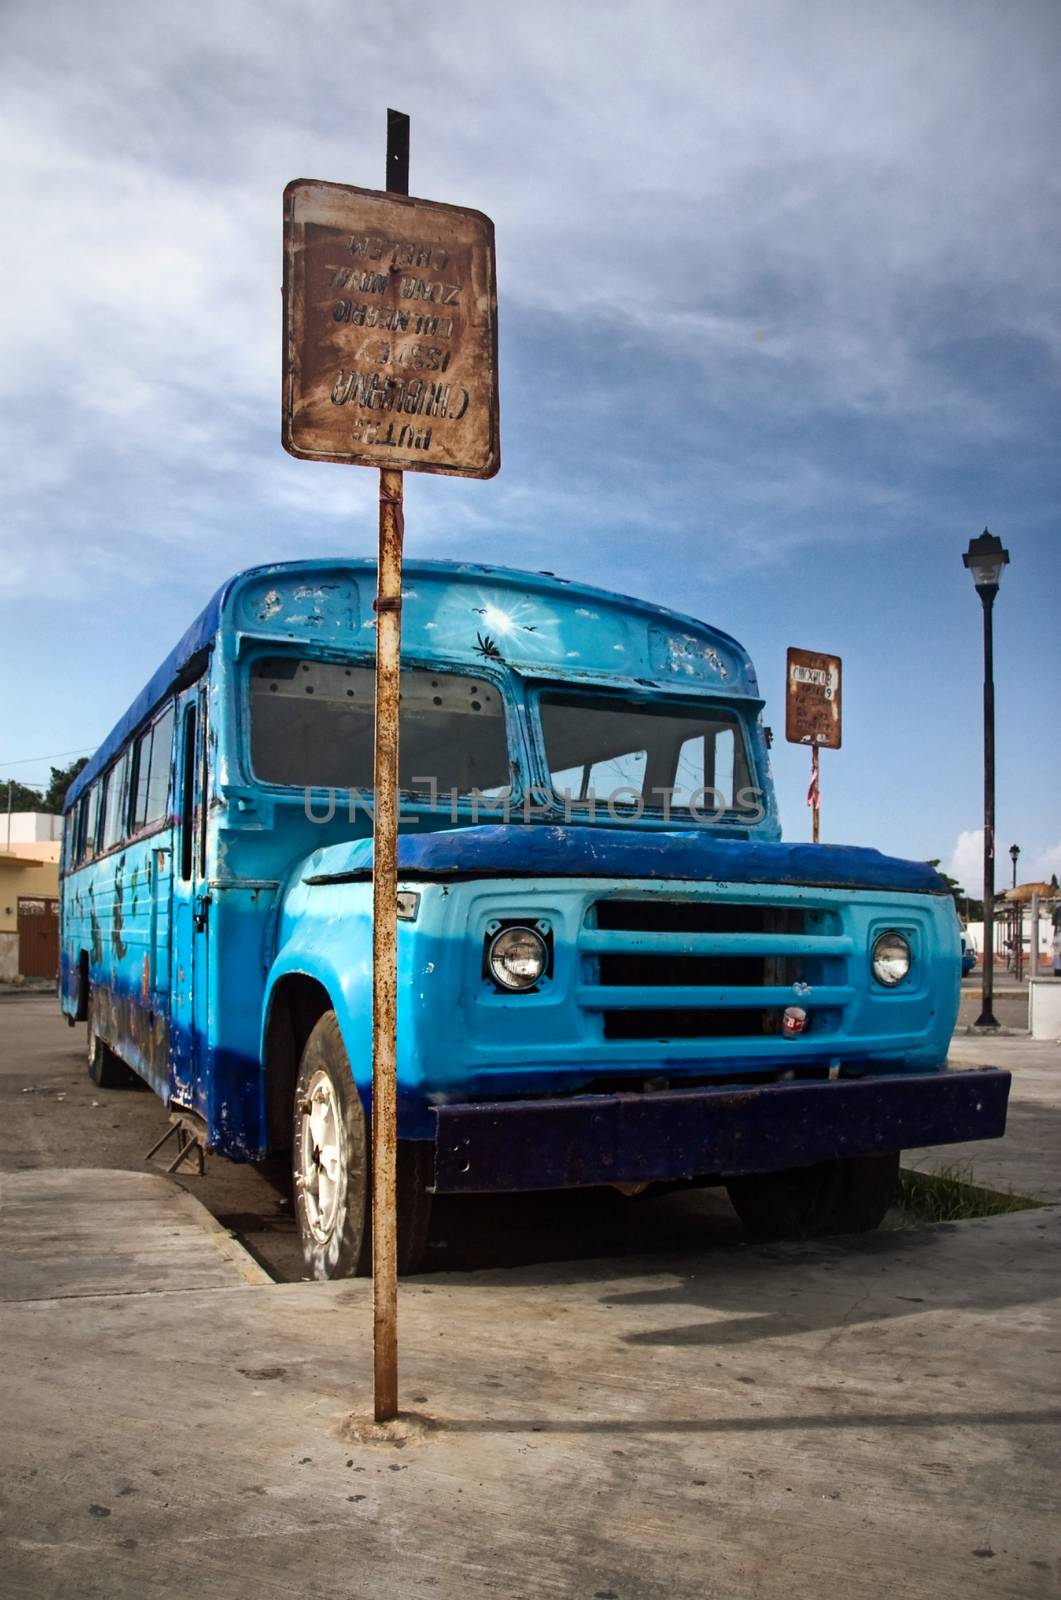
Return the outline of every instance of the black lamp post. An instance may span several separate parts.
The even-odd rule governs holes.
[[[963,564],[970,570],[983,607],[984,655],[983,717],[984,721],[984,878],[983,896],[984,942],[981,1012],[976,1022],[977,1027],[998,1027],[993,1011],[994,911],[994,832],[995,786],[993,650],[992,612],[1003,569],[1010,559],[1000,540],[985,529],[983,534],[971,540],[969,548],[963,557]]]
[[[1012,933],[1013,967],[1015,978],[1019,982],[1022,976],[1023,910],[1014,902],[1011,919]],[[1010,848],[1009,853],[1012,864],[1012,888],[1016,890],[1017,863],[1021,848],[1014,843]]]

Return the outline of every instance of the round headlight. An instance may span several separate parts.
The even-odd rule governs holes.
[[[878,936],[872,947],[871,960],[872,970],[877,981],[886,986],[896,986],[907,976],[911,965],[911,950],[907,939],[897,932],[889,931]]]
[[[496,934],[488,947],[488,963],[491,974],[499,985],[513,991],[527,990],[535,986],[547,969],[548,953],[545,941],[535,930],[525,927],[509,927]]]

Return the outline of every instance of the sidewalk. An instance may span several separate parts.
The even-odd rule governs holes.
[[[17,981],[0,980],[0,1000],[29,995],[49,994],[54,996],[56,992],[56,979],[30,978],[22,978]]]
[[[410,1438],[378,1443],[350,1432],[348,1417],[370,1412],[371,1284],[266,1284],[237,1246],[164,1179],[142,1175],[116,1192],[115,1174],[27,1172],[3,1180],[0,1228],[5,1267],[0,1457],[5,1479],[0,1595],[152,1600],[163,1595],[450,1598],[576,1596],[591,1600],[805,1600],[826,1594],[892,1597],[1051,1597],[1058,1592],[1061,1209],[804,1245],[716,1248],[696,1254],[414,1278],[401,1287],[402,1395]],[[1000,1143],[998,1169],[1010,1188],[1041,1158],[1045,1174],[1061,1114],[1061,1050],[1005,1039],[983,1041],[975,1059],[1015,1068],[1013,1138]]]
[[[971,1181],[980,1186],[1061,1205],[1061,1047],[1051,1042],[981,1036],[954,1038],[949,1055],[950,1066],[972,1067],[993,1065],[1007,1068],[1014,1073],[1005,1139],[917,1150],[904,1155],[904,1165],[929,1172],[959,1166],[970,1170]]]

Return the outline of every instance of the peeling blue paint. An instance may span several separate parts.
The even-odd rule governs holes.
[[[472,876],[600,876],[618,879],[687,880],[701,883],[799,885],[949,895],[946,883],[931,865],[890,857],[868,848],[738,840],[714,837],[707,829],[642,834],[622,827],[480,825],[422,835],[401,834],[398,846],[398,869],[407,877]],[[307,864],[307,875],[368,877],[372,869],[372,840],[364,838],[315,853]]]

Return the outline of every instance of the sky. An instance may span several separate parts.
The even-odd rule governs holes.
[[[0,168],[5,218],[0,305],[0,613],[8,681],[0,710],[0,776],[46,783],[49,764],[96,745],[219,582],[258,561],[375,550],[375,473],[295,460],[280,448],[281,191],[296,176],[382,188],[388,104],[411,115],[411,193],[485,211],[497,226],[502,472],[489,482],[406,475],[406,551],[554,570],[696,614],[734,634],[752,651],[776,739],[772,755],[786,837],[809,838],[808,752],[783,742],[786,646],[838,653],[844,660],[844,747],[822,755],[822,838],[945,863],[977,893],[982,812],[981,608],[960,556],[986,525],[1011,553],[996,608],[999,879],[1017,842],[1022,880],[1061,871],[1061,164],[1061,7],[1053,0],[690,0],[416,4],[291,0],[282,4],[8,0],[0,10]]]

